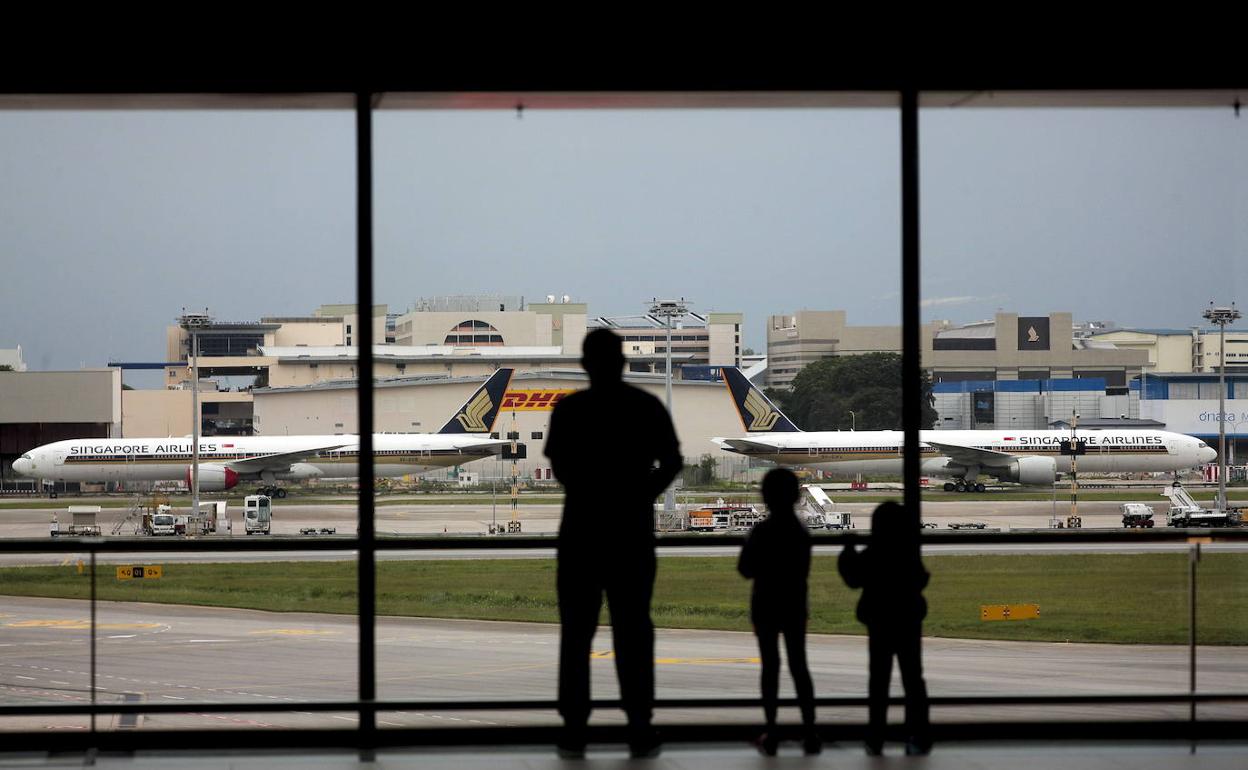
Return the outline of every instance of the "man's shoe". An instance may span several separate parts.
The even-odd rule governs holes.
[[[565,727],[558,740],[556,748],[558,756],[563,759],[581,759],[585,758],[587,741],[585,728]]]
[[[930,741],[919,741],[912,739],[907,741],[905,748],[905,752],[907,756],[924,756],[930,754],[931,750],[931,745]]]
[[[661,742],[656,731],[651,728],[645,728],[640,730],[630,738],[629,743],[630,757],[635,759],[656,758],[661,755]]]

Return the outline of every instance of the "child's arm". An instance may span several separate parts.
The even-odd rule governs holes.
[[[858,588],[863,586],[863,561],[865,557],[865,552],[858,552],[853,544],[847,544],[838,558],[838,569],[845,583],[852,588]]]

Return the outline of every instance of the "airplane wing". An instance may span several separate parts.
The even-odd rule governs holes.
[[[473,453],[486,454],[497,454],[501,449],[510,445],[510,440],[501,440],[483,441],[478,441],[471,443],[453,445],[454,450],[469,454]]]
[[[1007,465],[1018,457],[1010,453],[957,444],[927,440],[922,441],[935,448],[958,464],[967,465],[978,465],[984,467],[998,467]]]
[[[719,439],[722,444],[742,452],[777,452],[782,451],[780,447],[776,445],[755,440],[733,438]]]
[[[351,445],[344,443],[339,443],[302,449],[294,451],[228,462],[228,467],[239,473],[258,473],[268,470],[285,470],[291,465],[311,458],[322,452],[333,451]]]

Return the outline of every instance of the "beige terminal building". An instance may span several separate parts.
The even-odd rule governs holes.
[[[370,316],[374,337],[375,431],[436,432],[481,382],[500,367],[516,369],[512,391],[565,391],[586,386],[578,361],[585,333],[596,328],[610,328],[624,339],[629,379],[662,397],[668,332],[662,320],[649,315],[589,317],[587,305],[548,295],[542,303],[503,295],[422,298],[404,313],[391,313],[385,304],[374,307]],[[323,305],[308,316],[265,317],[253,322],[212,322],[198,328],[200,395],[205,433],[275,435],[356,433],[359,427],[356,417],[357,336],[360,320],[353,305]],[[714,367],[741,364],[741,313],[689,313],[674,320],[671,332],[676,422],[686,455],[694,461],[708,452],[745,465],[739,457],[721,452],[706,439],[712,436],[738,434],[742,428],[724,384],[706,381]],[[165,390],[124,392],[122,435],[188,435],[191,431],[191,339],[188,330],[177,324],[166,329],[166,351]],[[528,465],[539,469],[549,410],[523,409],[504,412],[495,431],[518,431],[530,446]]]

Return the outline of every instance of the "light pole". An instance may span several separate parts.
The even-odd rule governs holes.
[[[682,297],[678,300],[652,298],[649,311],[652,316],[664,319],[666,331],[665,368],[666,404],[670,417],[674,418],[672,398],[672,362],[671,335],[673,318],[682,317],[688,312],[688,302]],[[672,516],[675,510],[674,486],[669,485],[664,495],[664,511],[666,515]]]
[[[1226,468],[1225,403],[1226,388],[1225,379],[1225,327],[1242,316],[1233,303],[1228,307],[1215,307],[1212,301],[1203,314],[1205,319],[1219,327],[1220,354],[1219,375],[1219,448],[1218,453],[1219,481],[1217,510],[1226,511],[1226,488],[1225,484]]]
[[[180,325],[189,332],[191,339],[192,377],[192,474],[191,485],[192,501],[191,520],[198,516],[199,508],[199,451],[201,423],[198,396],[198,360],[199,356],[198,339],[198,331],[212,323],[206,307],[203,314],[188,314],[184,311],[179,320]]]

